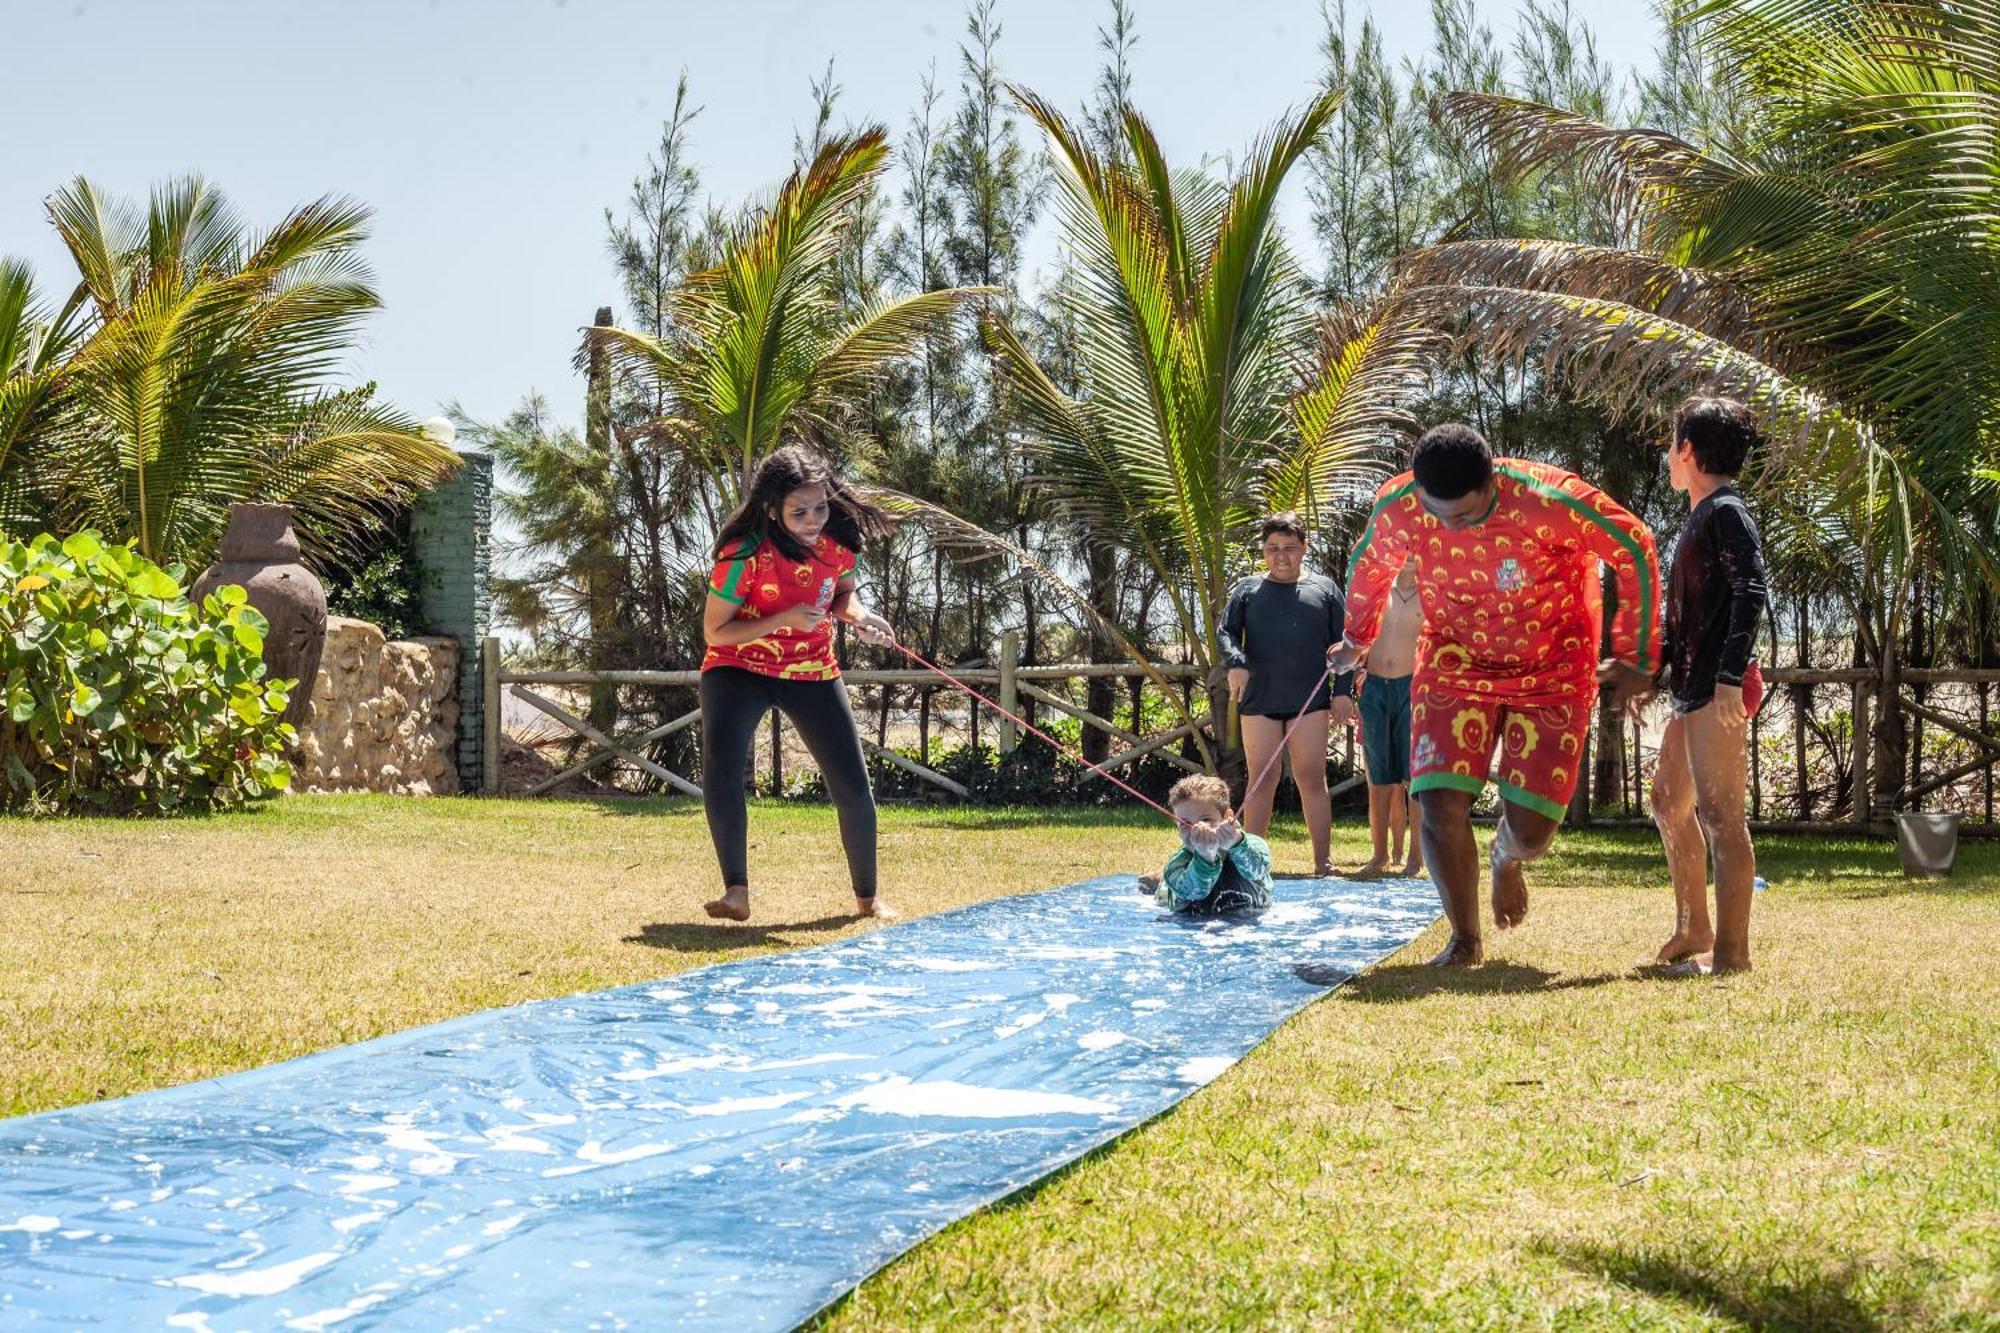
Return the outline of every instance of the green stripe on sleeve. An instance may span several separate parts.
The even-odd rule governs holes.
[[[747,545],[739,544],[736,555],[726,567],[720,580],[711,584],[710,590],[712,594],[732,603],[742,603],[746,595],[740,590],[743,572],[747,566],[752,550]]]
[[[1412,480],[1380,499],[1371,510],[1349,564],[1346,580],[1347,588],[1352,588],[1355,573],[1373,538],[1376,522],[1385,509],[1412,494],[1416,489],[1416,483]]]
[[[1649,662],[1649,643],[1656,613],[1653,585],[1653,573],[1638,542],[1601,512],[1580,499],[1529,474],[1508,466],[1497,466],[1496,470],[1546,497],[1557,501],[1589,520],[1614,538],[1632,557],[1637,574],[1638,594],[1640,603],[1635,649],[1639,663],[1643,666]]]

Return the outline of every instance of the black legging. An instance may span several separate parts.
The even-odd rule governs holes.
[[[703,790],[706,813],[725,887],[748,885],[745,784],[751,749],[759,723],[773,707],[793,723],[819,768],[838,813],[840,831],[856,896],[870,899],[876,894],[876,812],[862,751],[844,682],[837,678],[823,681],[785,680],[731,667],[715,667],[701,674],[700,686],[703,728]]]

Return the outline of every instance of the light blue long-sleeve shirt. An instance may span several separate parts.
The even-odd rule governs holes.
[[[1161,906],[1175,911],[1196,910],[1223,911],[1251,910],[1269,906],[1272,899],[1271,854],[1266,840],[1246,832],[1239,841],[1211,860],[1184,846],[1169,859],[1154,899]]]

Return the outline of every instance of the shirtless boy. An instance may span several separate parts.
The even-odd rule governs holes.
[[[1399,861],[1402,876],[1415,876],[1424,872],[1416,806],[1409,800],[1411,679],[1424,614],[1419,603],[1415,561],[1405,562],[1392,587],[1380,630],[1366,657],[1366,675],[1360,697],[1359,711],[1367,776],[1372,858],[1353,873],[1353,878],[1374,878]]]

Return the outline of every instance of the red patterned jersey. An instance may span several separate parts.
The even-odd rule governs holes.
[[[740,542],[724,550],[713,567],[709,588],[711,594],[738,605],[736,619],[762,620],[799,605],[814,605],[826,611],[835,599],[840,584],[857,566],[855,553],[822,532],[806,562],[792,561],[767,538],[751,548]],[[733,646],[709,646],[701,670],[725,666],[788,679],[827,680],[840,676],[834,649],[834,626],[830,619],[811,632],[800,633],[785,629]]]
[[[1494,460],[1498,495],[1486,519],[1463,530],[1446,529],[1422,507],[1411,472],[1394,477],[1380,489],[1350,567],[1345,633],[1350,642],[1369,645],[1379,630],[1391,585],[1408,555],[1415,555],[1425,626],[1418,645],[1418,671],[1451,690],[1499,695],[1525,702],[1554,702],[1594,690],[1602,619],[1599,561],[1615,569],[1618,601],[1611,634],[1612,655],[1651,674],[1659,661],[1659,572],[1654,537],[1642,521],[1579,476],[1548,464],[1504,458]]]

